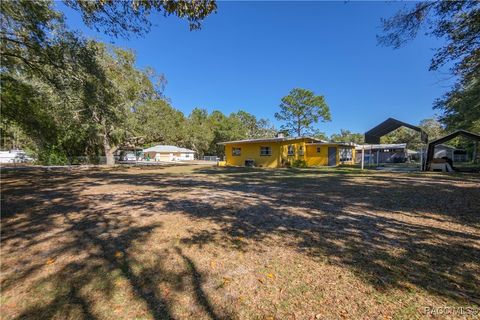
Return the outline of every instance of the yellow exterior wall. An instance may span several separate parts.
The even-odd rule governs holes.
[[[328,148],[331,147],[335,147],[337,148],[336,165],[338,165],[339,157],[339,148],[335,145],[327,145],[323,144],[321,145],[308,145],[307,148],[307,165],[310,166],[327,166],[328,164]],[[317,153],[317,147],[320,147],[320,153]]]
[[[272,168],[280,166],[280,144],[276,142],[270,142],[266,143],[249,143],[227,144],[225,147],[225,153],[226,165],[231,166],[245,166],[245,161],[251,159],[255,161],[255,166],[260,167],[272,167]],[[272,154],[269,156],[260,156],[260,147],[267,147],[265,146],[271,147]],[[240,156],[236,156],[232,155],[232,149],[235,147],[241,148],[241,152]]]
[[[281,158],[280,162],[283,163],[284,166],[288,164],[291,165],[294,161],[298,160],[302,160],[306,161],[306,147],[305,140],[303,139],[302,140],[284,141],[279,143],[281,147]],[[288,155],[288,146],[290,146],[291,144],[294,148],[294,154],[292,155]],[[303,155],[301,155],[299,151],[301,146],[303,149]]]
[[[255,166],[260,167],[268,167],[272,168],[292,165],[295,160],[304,160],[308,166],[328,166],[328,148],[333,147],[337,148],[336,153],[336,165],[340,164],[340,147],[336,144],[323,144],[319,145],[311,144],[306,144],[307,140],[303,138],[298,140],[283,141],[279,142],[253,143],[248,142],[229,144],[225,144],[225,165],[230,166],[245,166],[245,161],[251,159],[255,161]],[[260,156],[260,147],[267,146],[271,147],[272,153],[270,156]],[[240,156],[232,156],[232,149],[234,148],[241,148],[241,152]],[[288,155],[288,145],[294,145],[294,155]],[[303,156],[299,152],[299,147],[303,147]],[[320,153],[316,153],[317,147],[320,147]]]

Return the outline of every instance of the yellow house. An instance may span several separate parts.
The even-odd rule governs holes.
[[[270,168],[291,166],[297,163],[303,163],[309,166],[335,166],[341,163],[353,164],[355,157],[355,149],[354,145],[340,143],[328,142],[309,137],[277,137],[275,138],[268,138],[231,141],[218,143],[225,146],[225,165],[230,166],[245,166],[270,167]]]

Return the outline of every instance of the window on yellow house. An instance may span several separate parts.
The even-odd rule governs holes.
[[[298,151],[298,155],[303,156],[304,154],[303,146],[299,146]]]
[[[317,153],[321,153],[321,148],[319,147],[317,147],[316,150]]]
[[[241,148],[237,147],[233,147],[232,150],[232,156],[240,156],[241,154]]]
[[[260,156],[270,156],[272,154],[271,147],[267,146],[261,146],[260,149]]]
[[[348,161],[352,161],[353,155],[353,149],[351,148],[341,148],[339,152],[340,156],[340,161],[343,162]]]
[[[293,156],[295,151],[294,146],[295,145],[288,145],[287,154],[289,156]]]

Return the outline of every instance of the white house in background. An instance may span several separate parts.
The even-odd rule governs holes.
[[[188,149],[170,145],[157,145],[143,150],[144,156],[143,155],[144,160],[148,159],[151,161],[183,161],[194,160],[195,151]]]
[[[34,159],[30,157],[22,150],[11,150],[9,151],[0,151],[0,163],[21,163],[30,162],[34,160]]]

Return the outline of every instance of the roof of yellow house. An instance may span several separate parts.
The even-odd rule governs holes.
[[[337,146],[354,148],[356,147],[356,144],[351,142],[331,142],[321,141],[323,142],[319,142],[307,143],[307,145],[335,145]]]
[[[247,143],[252,143],[273,142],[278,142],[291,141],[307,139],[311,142],[326,143],[326,141],[306,136],[301,136],[303,137],[283,137],[263,138],[249,139],[230,141],[224,142],[220,142],[217,144],[222,145],[230,144]]]

